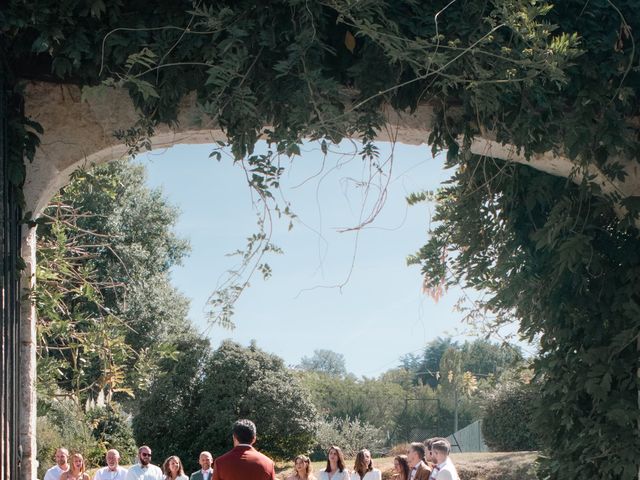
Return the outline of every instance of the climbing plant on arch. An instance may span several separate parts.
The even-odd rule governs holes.
[[[119,135],[135,149],[161,123],[175,123],[180,102],[195,91],[201,110],[221,126],[236,156],[252,158],[252,186],[267,195],[278,177],[277,154],[296,155],[303,137],[330,143],[349,135],[364,140],[363,160],[376,163],[374,140],[382,129],[393,129],[385,114],[391,109],[406,115],[426,104],[432,109],[424,138],[435,150],[448,149],[448,161],[458,172],[439,200],[441,224],[413,261],[421,262],[428,282],[464,281],[493,294],[487,306],[500,316],[515,315],[526,335],[541,337],[541,357],[537,369],[544,386],[539,421],[544,428],[549,457],[544,469],[553,478],[561,479],[595,475],[605,479],[637,477],[640,454],[638,390],[638,340],[640,332],[639,266],[640,186],[640,121],[638,47],[634,36],[640,29],[640,4],[635,0],[566,0],[556,3],[532,0],[445,0],[439,1],[325,0],[149,2],[53,1],[28,2],[13,0],[2,10],[3,58],[15,77],[127,90],[141,115],[137,126],[123,125]],[[35,136],[26,136],[32,126],[26,120],[13,122],[20,141],[33,151]],[[253,156],[253,147],[260,137],[272,144],[272,155]],[[480,139],[513,146],[512,150],[482,152]],[[554,177],[511,162],[515,160],[558,175]],[[23,156],[16,156],[18,173]]]

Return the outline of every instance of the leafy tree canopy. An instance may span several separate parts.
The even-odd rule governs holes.
[[[135,405],[133,424],[134,433],[139,445],[144,444],[152,445],[156,456],[163,459],[171,455],[178,455],[183,461],[187,470],[196,470],[199,452],[210,447],[210,441],[200,444],[194,440],[205,426],[196,413],[202,401],[203,395],[207,393],[203,389],[204,367],[210,356],[211,350],[208,340],[196,338],[184,338],[176,343],[177,355],[173,358],[166,358],[162,360],[148,390],[142,393]]]
[[[188,302],[170,283],[167,270],[186,254],[189,246],[172,231],[177,213],[157,191],[149,190],[144,184],[144,168],[120,161],[89,171],[78,172],[70,184],[52,200],[39,222],[36,303],[38,315],[39,350],[39,386],[44,398],[54,395],[68,395],[83,403],[87,397],[96,398],[101,391],[110,399],[115,393],[134,395],[151,375],[158,358],[172,353],[174,340],[194,334],[186,318]]]
[[[339,377],[347,375],[346,363],[343,355],[327,349],[316,349],[311,357],[303,357],[299,366],[302,370],[309,371],[313,371]]]
[[[632,32],[640,31],[640,8],[635,0],[599,1],[568,0],[555,4],[542,0],[440,1],[428,2],[346,2],[332,0],[310,4],[296,0],[257,3],[251,0],[195,3],[156,2],[151,9],[145,2],[95,3],[46,1],[33,3],[12,0],[2,12],[2,30],[7,40],[4,55],[18,78],[38,78],[92,85],[100,83],[126,88],[145,117],[139,135],[158,121],[175,122],[178,103],[187,94],[195,91],[205,113],[219,122],[239,158],[252,151],[256,140],[264,134],[282,154],[300,153],[297,144],[303,136],[336,140],[349,135],[371,140],[382,125],[381,106],[386,103],[397,109],[413,109],[425,101],[436,108],[435,130],[429,141],[436,149],[448,147],[450,157],[465,151],[473,135],[486,134],[524,149],[526,153],[553,151],[599,166],[610,179],[625,176],[618,158],[638,158],[638,102],[634,102],[640,74],[634,67],[637,53]],[[268,157],[256,175],[265,179],[272,161]],[[462,134],[467,136],[461,150],[456,140]],[[369,146],[362,153],[375,154]],[[632,202],[625,206],[636,211]]]
[[[511,165],[489,159],[473,158],[455,176],[448,187],[441,192],[436,225],[429,241],[418,253],[427,282],[432,285],[460,282],[491,293],[484,307],[497,317],[497,322],[519,319],[522,333],[532,339],[539,339],[541,355],[534,365],[542,384],[536,421],[542,434],[542,443],[553,453],[542,462],[548,475],[559,479],[598,475],[608,478],[636,478],[640,443],[637,434],[638,412],[637,339],[640,331],[638,285],[640,278],[640,243],[636,234],[621,228],[619,219],[605,200],[589,195],[584,189],[524,167]]]
[[[462,345],[457,342],[453,341],[451,337],[439,337],[427,344],[421,356],[413,354],[405,355],[401,360],[402,366],[414,375],[414,381],[419,381],[434,388],[438,386],[440,379],[448,373],[442,370],[441,361],[446,351],[450,349],[460,353],[460,370],[485,379],[490,375],[497,375],[506,368],[511,367],[522,360],[522,355],[519,348],[506,344],[497,344],[488,340],[478,339],[471,341],[465,341]]]
[[[300,453],[308,452],[313,445],[318,419],[317,413],[308,392],[285,366],[281,358],[258,349],[255,344],[245,347],[226,340],[220,347],[209,355],[200,345],[181,345],[182,354],[172,370],[155,381],[134,420],[134,431],[139,441],[152,443],[155,449],[166,454],[176,454],[195,460],[200,450],[209,449],[216,457],[232,447],[231,428],[236,419],[249,418],[255,422],[258,430],[257,448],[276,458],[291,458]]]

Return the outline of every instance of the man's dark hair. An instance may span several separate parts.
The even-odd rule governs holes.
[[[233,434],[241,444],[251,444],[256,437],[256,428],[255,424],[251,421],[247,419],[240,419],[234,423],[233,428]]]
[[[419,442],[414,442],[410,444],[410,449],[418,453],[419,456],[421,460],[424,460],[425,456],[425,445]]]

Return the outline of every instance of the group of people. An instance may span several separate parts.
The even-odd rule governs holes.
[[[251,420],[243,419],[235,422],[232,432],[234,448],[214,461],[211,453],[204,451],[199,454],[200,469],[187,478],[180,458],[174,455],[167,458],[161,467],[151,464],[152,454],[150,447],[143,445],[138,450],[137,463],[128,469],[119,465],[120,457],[118,450],[112,449],[106,453],[106,466],[97,471],[93,480],[276,480],[274,461],[252,447],[256,440],[256,426]],[[394,458],[395,480],[459,480],[455,467],[449,458],[450,444],[445,438],[428,439],[425,443],[411,443],[406,455],[399,455]],[[366,448],[357,453],[352,471],[346,468],[344,456],[340,447],[333,446],[328,449],[326,467],[319,472],[319,479],[314,476],[309,457],[302,455],[296,456],[293,473],[287,480],[381,480],[381,471],[373,466],[371,454]],[[84,457],[76,452],[69,459],[69,451],[60,447],[55,454],[56,464],[47,471],[44,480],[91,480],[85,469]]]
[[[396,472],[397,480],[460,480],[455,466],[449,457],[451,450],[450,442],[446,439],[441,437],[435,437],[425,441],[425,443],[415,442],[410,444],[406,455],[399,455],[394,458],[394,467]]]
[[[410,444],[406,455],[397,455],[394,459],[394,480],[459,480],[455,466],[449,457],[451,446],[446,438],[436,437],[428,440],[424,443],[416,442]],[[325,468],[319,472],[319,480],[381,480],[382,476],[381,471],[374,467],[370,451],[364,448],[356,454],[353,470],[349,471],[346,467],[344,456],[340,448],[332,445],[327,452],[327,463]],[[301,454],[295,460],[295,473],[286,480],[317,480],[312,471],[309,458]]]

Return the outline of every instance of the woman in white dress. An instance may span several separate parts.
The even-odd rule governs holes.
[[[368,449],[362,449],[357,453],[355,461],[354,470],[351,475],[351,480],[382,480],[381,471],[373,466],[371,455]]]
[[[331,446],[328,451],[327,456],[327,467],[319,472],[319,480],[350,480],[349,473],[345,465],[344,456],[340,448],[336,446]]]
[[[309,457],[302,455],[298,455],[294,461],[294,473],[286,479],[289,480],[316,480],[316,477],[312,474],[311,467],[311,463]]]
[[[83,456],[79,453],[74,453],[71,457],[70,467],[67,471],[62,473],[60,477],[61,480],[89,480],[90,476],[85,472],[85,464]]]
[[[189,480],[185,473],[180,459],[176,456],[170,456],[164,461],[162,469],[165,480]]]

